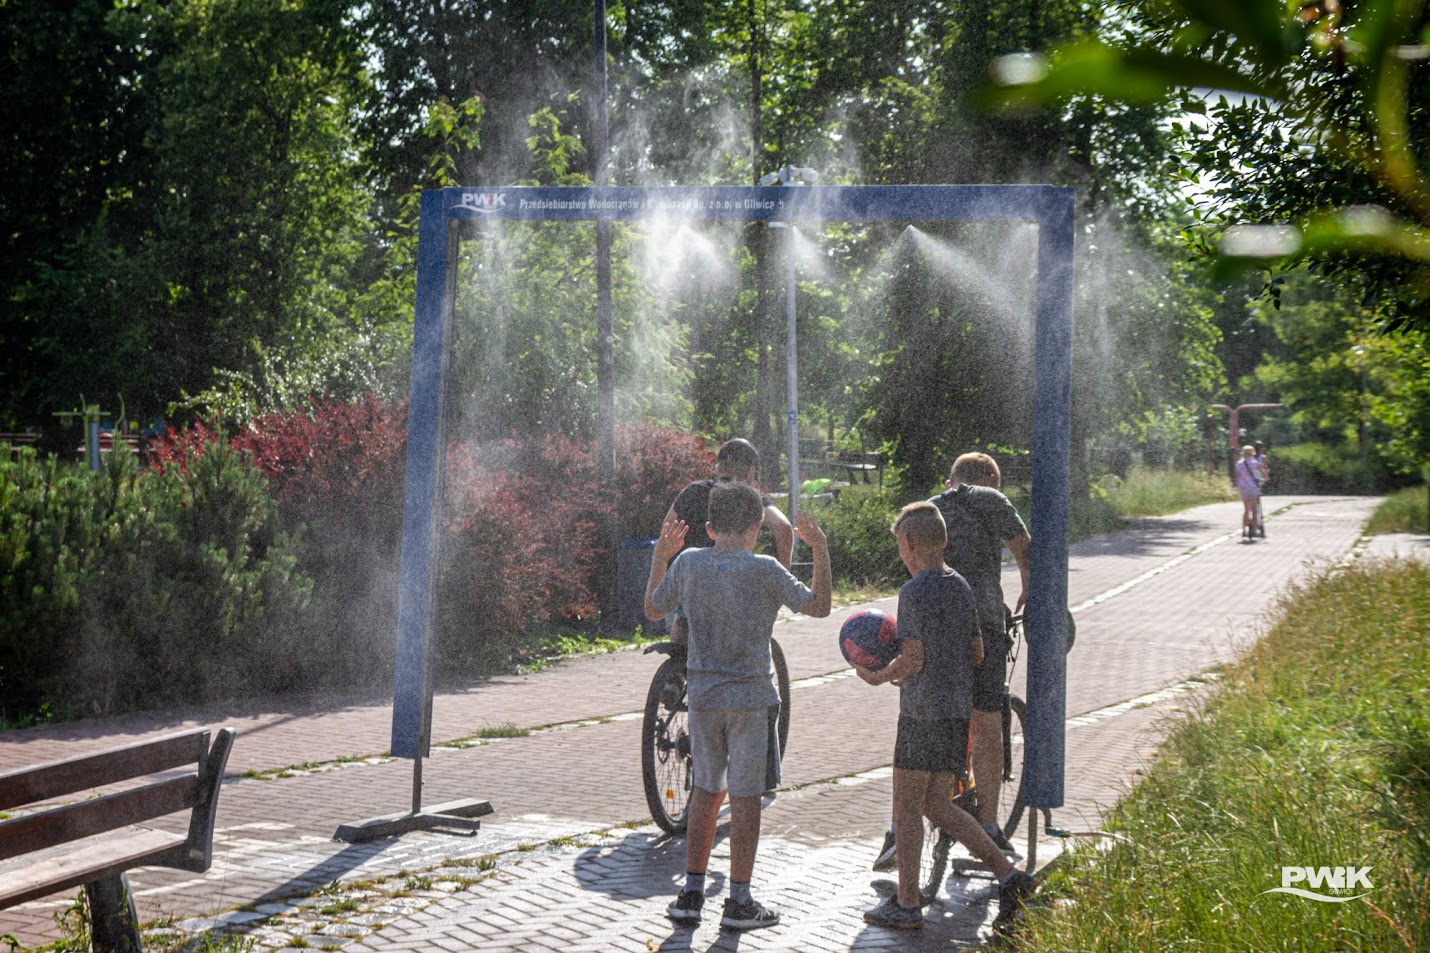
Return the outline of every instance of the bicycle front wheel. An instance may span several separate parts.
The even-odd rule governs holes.
[[[1008,712],[1004,726],[1005,772],[999,795],[997,818],[1005,837],[1014,837],[1025,810],[1023,786],[1024,778],[1024,744],[1026,709],[1024,701],[1016,696],[1010,695]]]
[[[656,823],[669,835],[683,834],[687,826],[689,801],[693,785],[693,769],[688,719],[685,666],[683,659],[666,659],[658,668],[648,691],[643,720],[641,756],[644,788],[648,806]]]
[[[781,757],[787,752],[791,710],[791,695],[789,671],[783,651],[777,641],[771,639],[770,647],[776,679],[776,683],[780,699],[780,707],[777,726]]]

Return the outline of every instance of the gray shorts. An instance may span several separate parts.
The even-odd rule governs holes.
[[[750,709],[713,709],[691,710],[689,717],[695,786],[712,793],[728,790],[731,797],[756,796],[777,786],[780,779],[780,755],[777,734],[777,707]]]

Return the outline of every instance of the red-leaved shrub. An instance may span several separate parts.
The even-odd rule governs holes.
[[[454,441],[448,445],[438,629],[441,660],[445,668],[515,653],[527,632],[553,624],[586,622],[596,617],[601,599],[614,585],[614,545],[621,538],[655,536],[671,500],[688,481],[713,474],[713,456],[703,439],[670,429],[638,424],[618,432],[616,479],[603,485],[591,442],[560,435],[520,436],[479,444]],[[229,442],[265,474],[287,524],[302,531],[304,570],[313,576],[326,618],[318,622],[333,635],[322,641],[341,668],[385,672],[393,654],[400,555],[407,410],[370,397],[353,403],[314,399],[303,410],[260,415]],[[157,444],[150,453],[151,467],[177,467],[216,438],[212,427],[198,424]],[[611,515],[613,539],[602,541],[603,528]]]

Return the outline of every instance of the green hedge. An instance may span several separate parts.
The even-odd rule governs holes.
[[[890,527],[902,504],[899,490],[856,485],[841,488],[836,500],[812,500],[804,504],[819,522],[829,539],[832,576],[838,588],[873,587],[898,587],[908,576],[900,560]]]
[[[1361,463],[1358,451],[1354,446],[1329,446],[1313,442],[1273,448],[1268,453],[1272,478],[1269,492],[1276,494],[1371,494],[1383,490],[1389,481],[1388,475],[1375,456],[1371,456],[1369,463]]]
[[[293,540],[282,531],[264,479],[231,450],[219,449],[165,474],[142,472],[127,455],[112,455],[100,474],[25,450],[14,455],[0,447],[0,715],[11,724],[43,717],[94,714],[288,688],[314,674],[314,653],[293,651],[306,640],[304,620],[310,617],[311,581],[296,570],[297,552]]]

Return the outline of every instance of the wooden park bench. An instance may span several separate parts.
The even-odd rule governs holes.
[[[33,447],[37,442],[39,435],[32,432],[0,432],[0,444],[5,444],[9,446],[12,455],[18,454],[19,450],[24,447]]]
[[[141,951],[138,921],[125,872],[136,867],[161,866],[196,872],[207,871],[212,860],[212,839],[218,797],[235,731],[221,728],[211,746],[209,730],[191,730],[108,750],[0,773],[0,811],[18,814],[0,823],[0,910],[83,884],[89,905],[94,951]],[[143,822],[188,810],[188,828],[185,834],[142,826]],[[88,796],[65,803],[43,803],[82,792]],[[96,792],[112,785],[118,790]]]

